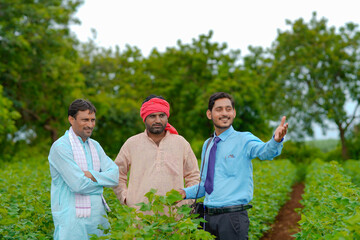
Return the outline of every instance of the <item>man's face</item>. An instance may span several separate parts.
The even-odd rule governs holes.
[[[168,118],[166,114],[163,112],[157,112],[148,115],[145,120],[145,124],[147,131],[148,131],[153,134],[159,134],[163,133],[168,122]]]
[[[217,99],[215,102],[212,110],[207,110],[207,115],[208,119],[212,120],[215,127],[215,128],[222,129],[222,130],[227,129],[231,126],[236,115],[236,111],[232,107],[230,99],[226,98],[220,98],[222,99]]]
[[[91,113],[90,113],[89,109],[84,111],[78,111],[77,116],[76,114],[75,118],[71,116],[68,117],[69,121],[72,126],[73,130],[77,136],[80,136],[84,142],[85,142],[88,137],[90,137],[95,126],[95,122],[96,118],[95,116],[95,112]]]

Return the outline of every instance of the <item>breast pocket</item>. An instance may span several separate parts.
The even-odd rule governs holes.
[[[236,156],[234,156],[234,154],[229,153],[231,154],[227,154],[225,158],[223,159],[222,164],[223,174],[225,174],[227,176],[235,176],[236,174],[239,170],[239,159],[236,158]]]

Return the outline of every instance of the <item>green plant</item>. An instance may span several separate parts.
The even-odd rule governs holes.
[[[248,211],[250,222],[249,239],[259,239],[262,237],[263,233],[270,229],[273,222],[283,204],[288,200],[292,185],[298,180],[296,167],[288,160],[261,161],[255,160],[253,161],[254,169],[254,199],[250,202],[254,207]]]
[[[152,189],[145,195],[149,201],[147,203],[143,202],[138,204],[140,208],[139,211],[124,205],[114,204],[112,212],[109,213],[108,218],[112,229],[106,229],[105,231],[108,235],[101,237],[94,236],[93,234],[91,239],[213,239],[211,234],[199,228],[199,223],[205,221],[202,219],[197,219],[195,215],[190,215],[191,208],[186,205],[178,206],[177,202],[183,199],[177,191],[172,190],[164,196],[155,195],[156,189]]]
[[[304,207],[301,211],[301,219],[299,222],[301,231],[294,235],[297,239],[360,239],[360,221],[358,221],[360,209],[360,190],[350,182],[350,177],[344,175],[344,172],[339,163],[333,161],[327,164],[320,160],[316,160],[309,166],[306,178],[306,187],[302,202]]]
[[[52,239],[54,227],[50,207],[50,180],[49,167],[47,163],[43,158],[33,157],[29,154],[21,161],[10,163],[3,163],[0,172],[1,177],[0,182],[0,239]]]
[[[21,151],[13,157],[14,161],[2,163],[0,171],[0,239],[52,239],[54,228],[51,214],[50,201],[50,176],[49,167],[45,156],[41,155],[42,146],[31,151]],[[108,215],[111,228],[107,236],[97,239],[204,239],[212,239],[210,234],[198,228],[201,220],[189,215],[190,208],[186,206],[177,207],[176,202],[182,199],[177,192],[173,191],[164,196],[157,196],[154,189],[146,195],[150,201],[140,204],[141,211],[120,204],[111,188],[104,188],[104,195],[112,211]],[[250,239],[259,239],[265,231],[269,229],[283,203],[287,200],[292,185],[297,179],[295,166],[288,160],[261,161],[253,160],[255,189],[254,198],[251,203],[254,207],[248,211],[250,220],[250,226],[249,233]],[[152,214],[144,214],[144,211]]]
[[[181,199],[171,195],[173,194],[177,195],[177,192],[172,193],[168,196],[158,196],[154,195],[154,190],[146,195],[150,202],[140,204],[140,213],[134,209],[120,204],[111,190],[105,189],[105,197],[113,211],[108,214],[111,227],[110,235],[104,237],[99,239],[131,239],[135,238],[140,239],[207,239],[202,234],[207,234],[206,232],[197,230],[199,219],[195,219],[188,215],[189,207],[183,206],[181,210],[174,210],[174,201]],[[255,187],[254,198],[251,203],[254,207],[248,211],[250,220],[249,239],[258,239],[269,229],[281,207],[289,197],[289,193],[293,184],[297,179],[297,171],[295,166],[288,160],[260,161],[254,159],[254,181]],[[179,226],[183,226],[188,233],[182,236],[183,232],[178,233],[175,229],[179,228]],[[167,215],[163,214],[166,210],[172,212]],[[142,214],[143,211],[153,214],[149,215]],[[169,197],[173,198],[170,202],[166,199]],[[182,216],[177,216],[181,213]]]
[[[360,160],[346,160],[343,165],[344,169],[346,174],[350,176],[353,183],[360,187]]]

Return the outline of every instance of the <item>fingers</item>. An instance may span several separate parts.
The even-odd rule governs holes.
[[[276,128],[275,135],[275,140],[279,142],[280,142],[285,135],[286,135],[288,127],[288,123],[285,123],[286,119],[286,116],[283,116],[281,120],[281,122],[277,129]]]
[[[288,123],[287,122],[284,126],[284,127],[287,132],[288,127]]]
[[[286,116],[283,116],[281,122],[279,126],[284,126],[286,120]]]
[[[280,134],[281,134],[282,137],[286,135],[288,127],[288,123],[286,123],[283,127]]]
[[[175,190],[178,191],[181,195],[184,200],[186,197],[186,192],[182,189],[177,189],[179,190]]]

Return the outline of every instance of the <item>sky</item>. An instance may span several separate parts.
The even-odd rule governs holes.
[[[260,46],[264,48],[270,47],[278,34],[278,30],[284,31],[289,28],[284,20],[294,21],[302,17],[307,23],[315,11],[318,18],[325,17],[328,21],[328,26],[340,27],[349,22],[360,24],[360,0],[354,0],[304,0],[300,1],[286,0],[254,0],[250,1],[234,0],[223,0],[219,1],[209,0],[184,0],[180,1],[170,0],[104,0],[100,1],[92,0],[85,0],[83,5],[79,9],[75,16],[81,21],[81,25],[73,25],[71,29],[80,41],[84,42],[93,37],[91,29],[96,29],[95,41],[99,46],[110,47],[119,46],[121,51],[127,45],[138,47],[144,56],[148,56],[153,48],[157,48],[161,52],[165,51],[167,47],[175,47],[179,39],[184,43],[190,43],[201,34],[208,34],[211,29],[213,33],[212,42],[227,43],[228,49],[241,50],[241,56],[246,56],[248,52],[248,46]],[[322,135],[320,129],[316,128],[315,139],[336,138],[339,133],[331,129],[326,135]]]

